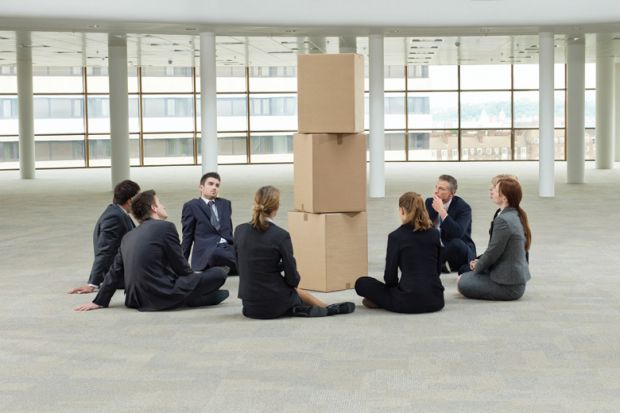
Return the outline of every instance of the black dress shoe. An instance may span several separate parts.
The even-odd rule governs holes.
[[[343,303],[339,303],[328,305],[327,307],[327,311],[329,316],[334,315],[351,313],[355,311],[355,304],[351,302],[341,302]]]
[[[293,306],[291,310],[291,315],[297,317],[323,317],[328,315],[328,309],[323,307],[314,306],[306,305]]]

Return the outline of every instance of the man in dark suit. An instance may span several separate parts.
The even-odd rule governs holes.
[[[455,195],[458,186],[455,178],[449,175],[442,175],[438,178],[433,198],[427,198],[425,204],[430,218],[441,235],[442,251],[440,258],[443,272],[455,271],[466,264],[476,256],[475,244],[471,238],[472,212],[470,206],[461,198]]]
[[[217,266],[226,266],[230,268],[230,273],[236,273],[236,259],[233,247],[232,222],[231,218],[232,212],[230,201],[218,197],[220,189],[221,178],[217,172],[208,172],[201,177],[199,188],[201,194],[200,198],[193,199],[184,204],[182,211],[182,247],[184,258],[189,259],[191,250],[191,266],[196,270],[202,270]]]
[[[93,234],[94,261],[92,267],[89,279],[87,284],[67,291],[70,294],[82,294],[95,292],[103,281],[105,275],[108,271],[118,250],[124,235],[135,227],[134,223],[129,215],[132,199],[140,190],[139,185],[131,180],[125,180],[115,185],[113,200],[112,204],[108,205],[97,221]],[[118,288],[124,288],[121,282]]]
[[[165,221],[167,214],[165,207],[160,201],[152,189],[141,193],[133,199],[132,211],[141,224],[123,238],[119,251],[93,302],[77,306],[75,311],[87,311],[107,307],[120,282],[124,279],[125,289],[125,306],[143,311],[167,310],[183,306],[193,307],[218,304],[227,298],[229,294],[227,290],[219,290],[226,280],[226,272],[221,268],[215,267],[203,272],[193,272],[182,252],[175,224]]]

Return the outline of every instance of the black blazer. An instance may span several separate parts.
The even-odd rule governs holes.
[[[236,227],[234,237],[234,246],[237,258],[237,267],[239,275],[239,288],[238,297],[247,302],[255,304],[265,303],[274,308],[287,308],[291,306],[297,296],[295,289],[300,281],[300,276],[297,270],[290,236],[287,231],[271,223],[266,231],[262,232],[255,229],[248,222]]]
[[[470,251],[469,257],[476,257],[476,250],[475,245],[471,237],[472,215],[471,207],[460,197],[454,196],[447,211],[448,215],[441,225],[441,240],[445,246],[453,239],[461,239],[468,247]],[[434,222],[438,215],[432,206],[433,198],[427,198],[425,203],[430,219]]]
[[[222,198],[216,198],[215,203],[218,213],[220,227],[219,231],[211,224],[210,220],[212,212],[201,197],[191,200],[184,204],[182,211],[182,250],[185,258],[189,259],[191,250],[191,266],[196,270],[201,270],[205,269],[209,260],[221,238],[224,238],[229,244],[233,244],[232,225],[232,219],[231,221],[232,210],[230,201]]]
[[[127,213],[125,213],[119,205],[110,203],[99,218],[95,226],[93,233],[93,237],[94,259],[88,283],[95,285],[100,285],[113,262],[114,258],[117,253],[124,235],[135,227],[133,222]],[[121,283],[119,288],[123,288]]]
[[[389,234],[384,275],[386,286],[398,288],[402,293],[413,293],[417,295],[421,293],[434,293],[443,296],[444,289],[439,277],[441,268],[440,257],[441,245],[439,239],[439,233],[433,228],[422,231],[414,231],[410,225],[402,225],[397,229]],[[402,270],[400,280],[398,278],[398,269]]]
[[[182,305],[195,288],[200,278],[194,274],[187,261],[183,256],[177,231],[173,223],[161,220],[148,219],[124,237],[119,250],[98,294],[93,302],[102,306],[107,307],[116,289],[117,284],[124,278],[125,286],[125,306],[144,311],[152,311],[170,309]]]

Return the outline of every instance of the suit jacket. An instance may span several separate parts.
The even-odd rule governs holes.
[[[297,270],[291,239],[289,233],[275,224],[271,223],[266,231],[262,232],[255,229],[248,222],[235,227],[234,246],[237,258],[237,267],[239,275],[239,288],[238,297],[247,302],[255,304],[264,303],[273,308],[290,308],[297,296],[295,289],[300,281],[300,276]]]
[[[229,244],[233,244],[232,225],[232,219],[231,221],[232,210],[230,201],[222,198],[216,198],[215,203],[218,213],[220,227],[219,231],[212,225],[210,220],[212,212],[201,197],[189,201],[184,204],[182,211],[182,234],[183,232],[182,245],[183,254],[188,260],[191,252],[191,266],[196,270],[201,270],[205,269],[221,238],[224,238]]]
[[[127,213],[125,213],[119,205],[113,204],[109,204],[96,223],[93,234],[94,261],[92,267],[88,283],[99,286],[102,283],[105,275],[108,271],[121,244],[121,240],[125,234],[134,228],[133,222]]]
[[[461,197],[454,196],[447,211],[448,214],[446,218],[441,224],[441,240],[445,246],[453,239],[461,239],[467,245],[470,250],[470,257],[476,257],[476,252],[475,245],[471,237],[472,215],[471,208]],[[427,198],[425,203],[430,218],[434,223],[438,213],[432,207],[433,198]]]
[[[440,280],[441,266],[440,257],[441,245],[439,239],[439,233],[434,229],[414,232],[410,225],[403,225],[388,235],[388,240],[384,278],[387,287],[396,287],[404,293],[437,293],[442,296],[444,288]],[[400,281],[398,277],[398,271],[399,267],[401,271]]]
[[[148,219],[124,237],[119,250],[98,294],[93,302],[104,307],[108,306],[118,284],[124,279],[125,287],[125,306],[144,311],[152,311],[170,309],[182,305],[195,288],[200,279],[192,270],[182,253],[177,230],[173,223],[161,220]]]
[[[515,208],[509,207],[503,210],[495,219],[493,223],[492,235],[487,249],[480,257],[476,265],[475,273],[488,273],[493,281],[499,284],[508,285],[512,285],[525,284],[531,277],[528,265],[526,258],[524,230],[517,211]]]

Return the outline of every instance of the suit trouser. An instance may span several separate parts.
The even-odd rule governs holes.
[[[232,245],[225,243],[219,243],[209,259],[208,263],[206,268],[218,267],[222,266],[226,266],[230,268],[230,273],[236,274],[236,257],[234,249]]]
[[[186,306],[195,307],[213,305],[218,304],[228,296],[228,291],[220,290],[218,289],[224,284],[227,275],[223,268],[217,267],[213,267],[202,272],[198,272],[194,274],[200,277],[200,279],[194,290],[187,298],[185,302]]]
[[[401,291],[396,287],[387,286],[383,283],[371,277],[360,277],[355,284],[355,289],[357,294],[368,299],[380,307],[392,312],[405,313],[424,313],[433,312],[441,310],[444,306],[443,292],[426,292],[422,291],[414,293],[405,293]]]
[[[452,239],[449,243],[445,244],[441,251],[440,261],[443,263],[448,262],[452,271],[458,270],[462,266],[469,263],[475,256],[475,252],[471,251],[468,245],[460,239]]]
[[[523,296],[525,289],[525,284],[511,285],[504,285],[494,282],[490,277],[488,273],[483,273],[467,272],[461,275],[458,284],[458,289],[460,293],[466,297],[476,299],[493,300],[506,301],[519,299]]]

